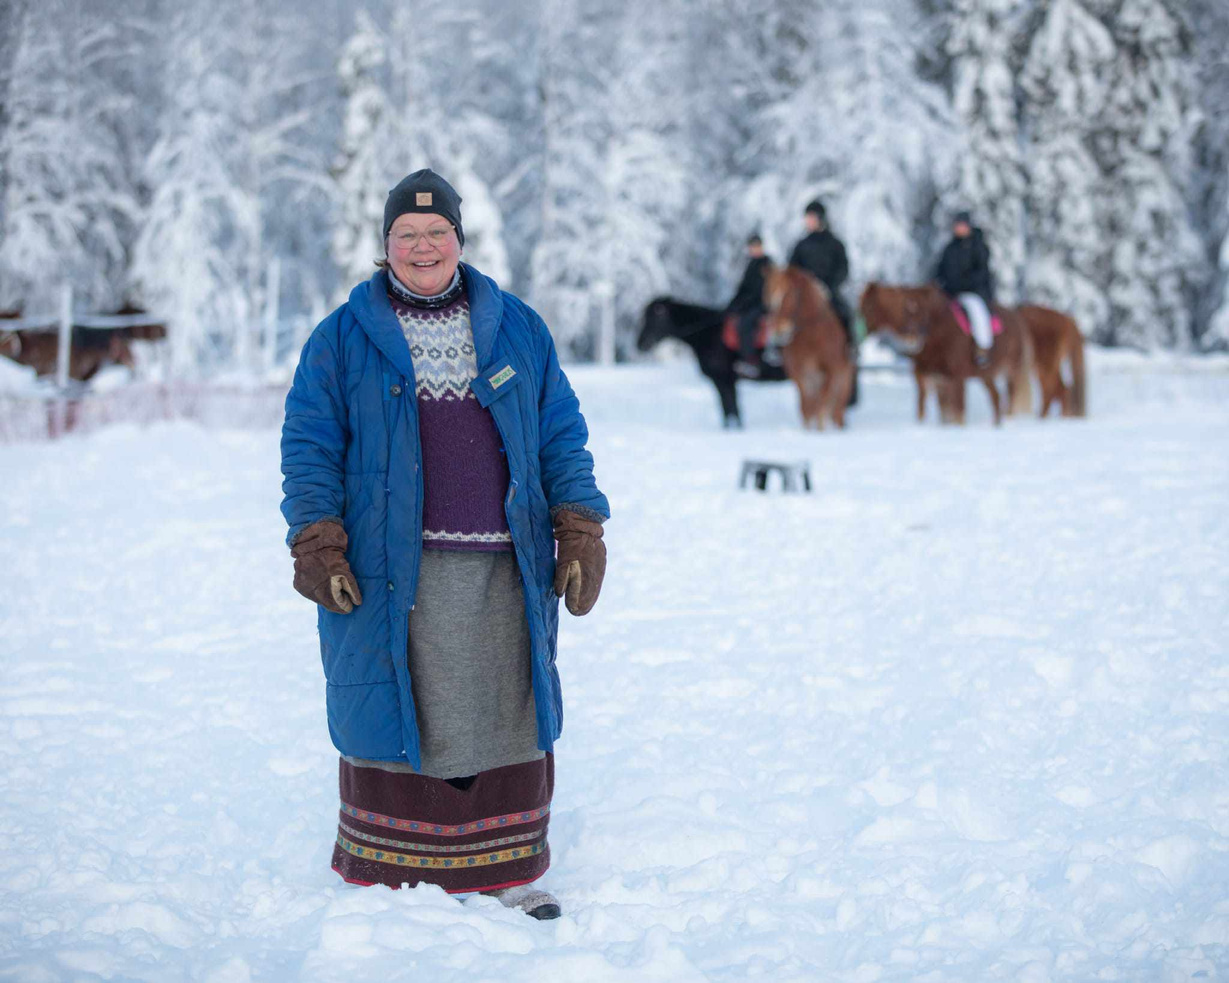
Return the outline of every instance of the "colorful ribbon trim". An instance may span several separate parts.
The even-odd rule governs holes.
[[[542,836],[545,831],[541,830],[486,841],[449,845],[442,845],[411,842],[375,836],[351,827],[344,822],[339,821],[339,828],[348,835],[368,842],[428,853],[454,853],[480,851],[529,841]]]
[[[529,846],[488,853],[447,857],[436,857],[402,853],[356,845],[339,832],[336,843],[345,851],[358,858],[399,866],[425,868],[461,868],[491,865],[534,856],[544,851],[546,845],[543,841]]]
[[[549,806],[529,811],[484,819],[456,826],[441,825],[420,821],[400,819],[359,809],[343,801],[341,805],[341,812],[361,821],[400,830],[406,830],[440,836],[460,836],[480,831],[513,826],[536,821],[549,815]]]

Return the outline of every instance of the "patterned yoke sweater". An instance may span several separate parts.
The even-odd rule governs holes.
[[[393,275],[389,277],[391,302],[409,345],[415,369],[424,484],[423,515],[423,546],[428,549],[492,551],[509,551],[513,549],[503,504],[509,481],[509,471],[494,419],[478,402],[469,384],[478,375],[468,302],[459,271],[449,289],[439,297],[425,298],[410,293]]]

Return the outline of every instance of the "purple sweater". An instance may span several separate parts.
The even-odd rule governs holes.
[[[493,416],[478,403],[468,384],[478,375],[467,296],[460,280],[440,298],[421,299],[409,293],[390,275],[390,300],[409,345],[415,370],[424,493],[423,508],[423,547],[431,549],[477,551],[509,551],[513,549],[503,504],[511,478]]]

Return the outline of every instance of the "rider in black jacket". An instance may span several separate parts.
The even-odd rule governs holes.
[[[858,379],[856,361],[856,342],[854,336],[852,312],[840,290],[848,276],[849,270],[847,254],[844,245],[827,227],[825,206],[817,199],[806,204],[803,221],[809,233],[797,243],[790,257],[789,264],[807,270],[817,277],[827,288],[833,308],[843,327],[855,360],[855,374],[848,405],[856,405],[858,398]]]
[[[935,269],[935,279],[940,287],[949,297],[959,300],[968,317],[975,347],[974,357],[980,366],[988,363],[990,350],[993,344],[993,334],[991,309],[994,302],[994,284],[990,266],[990,253],[981,229],[973,226],[969,212],[961,211],[954,216],[952,226],[953,238],[945,248]]]
[[[757,362],[756,334],[759,323],[765,311],[763,300],[765,269],[771,265],[771,260],[765,253],[761,237],[757,234],[752,234],[747,241],[748,262],[735,294],[728,306],[728,311],[738,315],[738,329],[741,360],[744,364],[744,374],[756,374],[750,370]]]
[[[790,257],[789,263],[807,270],[817,277],[828,289],[834,309],[846,330],[846,334],[851,337],[851,322],[850,311],[841,293],[841,288],[849,274],[847,254],[844,245],[826,226],[826,210],[823,204],[817,200],[809,203],[805,208],[804,219],[808,234],[797,243]]]
[[[953,219],[953,238],[944,249],[936,269],[935,278],[942,290],[953,297],[963,293],[971,293],[980,296],[988,306],[993,304],[993,280],[990,267],[990,254],[982,230],[972,225],[970,215],[967,211],[957,212]]]

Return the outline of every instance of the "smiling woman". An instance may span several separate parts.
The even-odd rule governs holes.
[[[559,916],[557,900],[533,886],[551,862],[547,835],[554,774],[553,744],[560,734],[562,706],[555,661],[559,597],[574,615],[586,614],[597,600],[606,565],[601,525],[610,512],[595,484],[584,419],[541,317],[461,259],[464,237],[459,196],[445,179],[422,169],[402,180],[387,196],[383,228],[386,254],[377,273],[316,329],[304,349],[287,403],[282,445],[285,501],[297,590],[317,602],[331,736],[340,753],[340,818],[332,867],[350,883],[390,885],[433,883],[455,893],[483,891],[540,919]]]
[[[461,244],[454,226],[441,216],[412,214],[407,213],[398,217],[390,228],[387,238],[388,261],[394,275],[415,293],[426,296],[440,294],[450,285],[457,274],[461,250]]]

